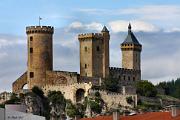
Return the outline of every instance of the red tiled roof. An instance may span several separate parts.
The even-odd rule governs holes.
[[[149,113],[135,115],[133,116],[120,116],[120,120],[180,120],[180,116],[178,116],[173,118],[172,116],[171,118],[171,113],[169,112],[147,112]],[[97,116],[99,117],[91,118],[83,118],[80,120],[113,120],[112,117],[113,116]]]

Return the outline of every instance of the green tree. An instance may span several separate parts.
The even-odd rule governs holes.
[[[119,87],[118,84],[118,80],[114,78],[110,77],[108,78],[106,78],[103,82],[103,86],[102,84],[103,88],[104,89],[105,89],[112,92],[118,92]]]
[[[66,112],[69,117],[73,118],[77,115],[81,115],[77,107],[75,105],[74,106],[70,100],[67,100],[66,107]]]
[[[56,106],[57,105],[64,111],[65,111],[66,101],[66,100],[63,95],[60,91],[49,91],[48,96],[49,103],[50,101],[52,105]]]
[[[32,92],[39,96],[39,97],[44,98],[44,91],[43,93],[42,89],[38,88],[40,87],[35,86],[32,88]]]
[[[151,97],[156,97],[157,93],[157,91],[155,87],[151,82],[145,81],[138,81],[136,85],[136,93],[142,96]]]
[[[19,104],[21,100],[20,99],[17,95],[18,94],[13,93],[10,98],[10,100],[8,100],[4,103],[7,104]]]

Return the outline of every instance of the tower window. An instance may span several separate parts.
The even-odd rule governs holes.
[[[124,80],[126,80],[126,76],[124,76]]]
[[[87,52],[87,47],[83,48],[85,49],[85,52]]]
[[[130,81],[130,76],[128,76],[128,80]]]
[[[87,64],[85,64],[85,68],[87,68]]]
[[[30,40],[31,41],[33,41],[33,37],[31,35]]]
[[[135,77],[133,77],[133,81],[135,81]]]
[[[33,78],[34,76],[34,72],[30,72],[30,78]]]
[[[33,48],[30,48],[30,53],[33,53]]]
[[[96,51],[100,51],[100,49],[98,45],[96,49],[98,50]]]

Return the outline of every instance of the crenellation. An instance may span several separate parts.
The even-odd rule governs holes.
[[[94,38],[98,38],[99,39],[103,38],[103,35],[100,33],[83,33],[85,34],[80,34],[78,35],[78,39],[81,39],[79,40],[83,39]]]
[[[26,27],[26,32],[27,34],[34,33],[46,33],[53,34],[54,32],[54,27],[50,26],[30,26]]]

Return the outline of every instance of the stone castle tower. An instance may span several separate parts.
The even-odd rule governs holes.
[[[29,26],[31,27],[26,27],[27,38],[28,46],[28,60],[27,77],[27,81],[28,87],[30,90],[33,86],[37,86],[41,88],[46,82],[45,83],[46,77],[46,71],[49,70],[53,70],[53,48],[52,43],[53,45],[53,36],[54,28],[50,26]]]
[[[128,69],[141,70],[141,57],[142,45],[140,44],[131,30],[131,24],[129,24],[128,29],[128,35],[124,42],[121,44],[122,56],[122,68]]]
[[[96,77],[100,77],[104,78],[109,76],[109,43],[110,37],[108,29],[107,29],[105,25],[104,27],[101,32],[102,33],[93,33],[83,34],[79,34],[78,37],[80,44],[80,74],[81,76]]]

